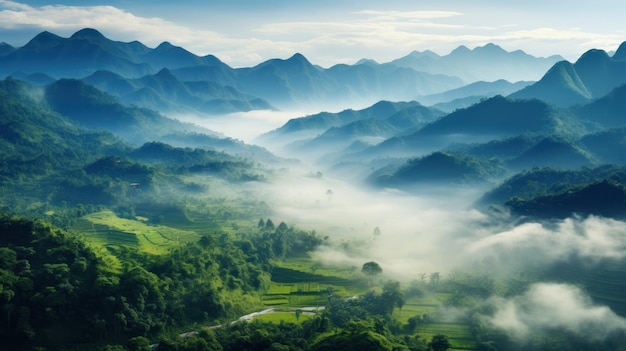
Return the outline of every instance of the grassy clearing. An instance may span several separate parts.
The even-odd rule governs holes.
[[[420,336],[422,338],[429,340],[435,335],[440,334],[446,335],[455,349],[472,350],[477,347],[470,329],[468,325],[459,323],[428,323],[419,326],[416,331]]]
[[[92,244],[108,248],[118,246],[135,248],[141,252],[151,254],[165,254],[170,247],[179,245],[181,243],[199,240],[200,236],[195,231],[184,230],[162,225],[148,225],[142,221],[120,218],[115,215],[112,211],[106,210],[86,215],[78,220],[74,230],[84,234],[86,239]]]

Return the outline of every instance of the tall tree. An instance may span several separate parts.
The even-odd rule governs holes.
[[[361,272],[365,275],[367,276],[370,281],[371,282],[377,275],[381,274],[383,270],[382,269],[378,263],[373,261],[370,261],[363,264]]]

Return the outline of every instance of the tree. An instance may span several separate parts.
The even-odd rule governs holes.
[[[131,338],[128,342],[128,349],[131,351],[150,351],[151,349],[149,345],[149,341],[147,338],[140,336],[139,336]]]
[[[440,334],[433,336],[430,343],[429,342],[429,347],[434,351],[443,351],[447,350],[452,347],[447,337],[447,336]]]
[[[400,283],[396,281],[390,281],[385,284],[381,296],[381,300],[385,314],[391,314],[396,306],[401,310],[404,304],[404,297],[400,289]]]
[[[380,231],[379,227],[375,227],[373,231],[374,238],[375,237],[377,237],[381,235],[381,229]]]
[[[265,226],[265,222],[263,218],[262,217],[259,221],[257,227],[263,229]]]
[[[430,275],[430,281],[431,285],[435,286],[438,285],[438,284],[440,280],[440,274],[439,272],[435,272]]]
[[[299,320],[300,317],[303,312],[303,310],[301,309],[296,309],[295,312],[296,321],[300,321]]]
[[[383,270],[382,269],[379,264],[373,261],[370,261],[363,264],[361,272],[368,277],[369,280],[372,281],[376,275],[381,274]]]

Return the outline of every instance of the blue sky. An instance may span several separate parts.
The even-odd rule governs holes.
[[[84,27],[96,28],[111,39],[123,41],[138,40],[153,48],[164,40],[183,47],[199,55],[213,54],[234,67],[252,66],[270,58],[286,58],[297,52],[304,54],[311,62],[327,67],[337,63],[353,63],[362,58],[369,58],[384,62],[403,56],[414,50],[431,50],[443,55],[461,44],[471,48],[493,42],[510,51],[520,49],[537,56],[561,55],[572,61],[591,47],[614,51],[620,43],[626,40],[626,27],[623,17],[626,12],[626,2],[619,0],[575,1],[553,0],[529,0],[516,2],[493,0],[400,1],[338,0],[299,1],[295,0],[221,0],[135,1],[127,0],[105,1],[90,0],[72,1],[0,1],[0,40],[15,46],[23,45],[43,29],[65,37]]]

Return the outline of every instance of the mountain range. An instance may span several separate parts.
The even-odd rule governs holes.
[[[462,47],[443,57],[427,52],[415,52],[405,58],[383,64],[365,60],[353,65],[340,65],[324,68],[312,64],[300,53],[286,59],[273,59],[252,67],[233,69],[212,55],[201,57],[165,42],[153,50],[138,42],[126,43],[111,41],[95,30],[85,28],[66,39],[44,31],[20,49],[0,44],[0,68],[31,84],[8,78],[3,83],[35,98],[48,114],[55,114],[74,127],[112,134],[125,140],[130,148],[148,142],[166,143],[174,147],[192,147],[215,150],[262,162],[277,163],[285,162],[262,147],[245,144],[222,135],[171,119],[155,111],[211,114],[278,108],[300,104],[332,103],[386,97],[363,109],[322,112],[289,120],[283,126],[258,137],[259,144],[290,151],[290,156],[307,156],[325,169],[351,175],[379,186],[410,188],[411,184],[435,181],[470,184],[487,180],[493,184],[517,173],[538,167],[573,170],[582,167],[595,167],[607,162],[621,165],[626,162],[615,150],[624,147],[626,122],[623,118],[626,96],[626,47],[623,43],[612,56],[601,50],[589,50],[574,63],[558,61],[537,82],[496,79],[476,74],[510,61],[528,69],[551,60],[538,60],[520,52],[508,53],[494,44],[471,50]],[[16,148],[11,142],[27,135],[17,129],[14,121],[4,123],[3,142],[8,150]],[[461,77],[454,72],[462,57],[467,63],[466,75]],[[150,150],[175,155],[181,153],[160,145]],[[33,130],[31,139],[45,138],[45,134]],[[468,105],[448,110],[435,107],[464,104]],[[465,85],[465,79],[484,79]]]
[[[154,49],[136,41],[124,42],[110,40],[95,29],[85,28],[65,39],[50,32],[41,32],[22,47],[15,48],[7,44],[0,46],[0,75],[10,75],[34,84],[50,84],[49,79],[70,78],[82,79],[123,100],[144,107],[176,112],[223,113],[256,109],[285,108],[325,104],[372,103],[381,100],[402,101],[444,92],[478,80],[490,81],[504,78],[510,81],[527,80],[540,75],[559,57],[537,58],[519,51],[508,52],[493,44],[471,50],[462,46],[446,56],[440,57],[430,52],[420,53],[415,52],[402,59],[384,64],[362,61],[354,65],[338,64],[327,69],[313,64],[299,53],[287,59],[271,59],[252,67],[232,68],[213,55],[199,56],[165,41]],[[166,83],[175,85],[173,96],[163,90]],[[456,74],[473,71],[473,78]],[[517,76],[503,74],[506,70],[518,72]],[[498,94],[508,93],[499,89]]]
[[[465,46],[459,46],[447,55],[441,56],[431,51],[415,51],[404,57],[391,61],[392,65],[411,68],[420,71],[435,74],[445,74],[459,77],[468,83],[479,81],[494,81],[502,79],[512,81],[536,80],[550,67],[557,62],[564,59],[560,56],[556,55],[544,58],[535,57],[520,50],[509,52],[497,45],[490,43],[480,47],[470,49]]]
[[[617,87],[626,84],[626,43],[623,43],[612,57],[603,50],[593,49],[586,52],[574,63],[563,61],[557,63],[537,82],[521,90],[510,95],[511,98],[520,98],[524,99],[537,98],[558,106],[569,106],[579,104],[584,104],[605,96]]]

